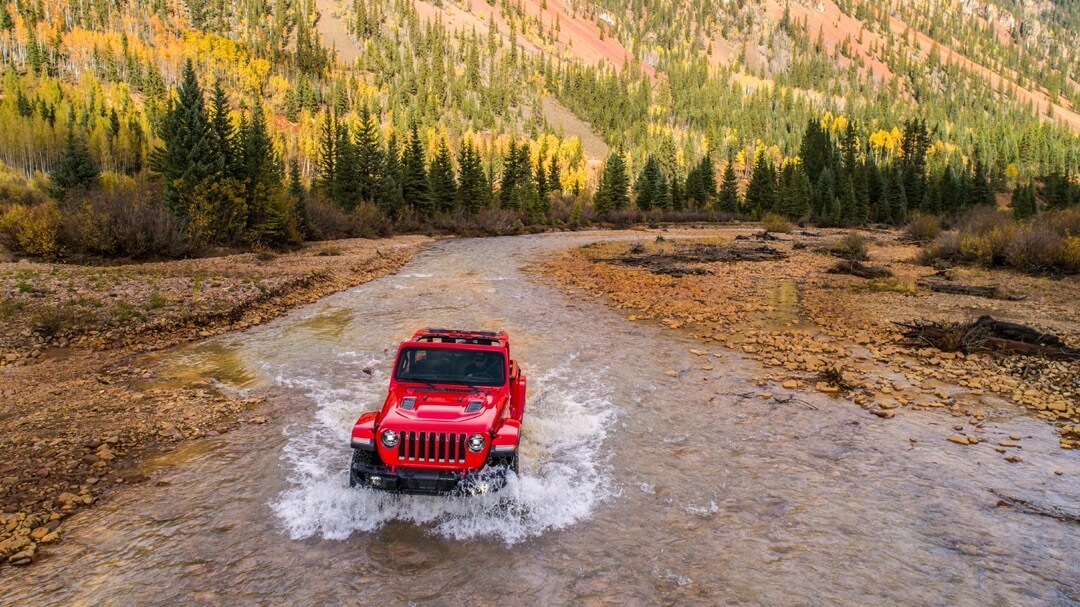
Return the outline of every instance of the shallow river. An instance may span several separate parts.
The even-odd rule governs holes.
[[[687,352],[701,346],[668,330],[635,322],[595,301],[570,299],[527,272],[529,264],[599,235],[567,234],[437,242],[394,275],[330,297],[263,326],[191,347],[158,362],[162,375],[206,375],[270,397],[270,423],[187,445],[153,463],[156,482],[138,487],[68,522],[65,540],[30,570],[0,570],[0,605],[357,605],[361,604],[550,605],[758,604],[775,605],[1063,605],[1080,603],[1080,526],[997,505],[995,491],[1072,511],[1080,501],[1080,454],[1060,451],[1050,426],[1022,415],[989,423],[988,438],[1024,433],[1024,463],[1008,464],[990,448],[961,447],[944,441],[955,419],[938,412],[907,412],[883,421],[854,406],[816,393],[786,404],[756,397],[755,367],[728,351],[704,358]],[[392,496],[347,488],[348,434],[353,419],[380,404],[395,344],[421,326],[506,328],[530,382],[520,476],[498,495],[464,499]]]

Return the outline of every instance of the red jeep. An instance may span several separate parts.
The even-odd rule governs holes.
[[[519,436],[525,407],[526,379],[516,362],[510,358],[509,339],[505,332],[474,331],[429,328],[418,331],[399,346],[387,396],[380,411],[361,414],[351,432],[351,445],[354,450],[350,471],[350,486],[363,486],[404,493],[438,494],[456,492],[475,494],[498,490],[505,484],[506,470],[517,471]]]

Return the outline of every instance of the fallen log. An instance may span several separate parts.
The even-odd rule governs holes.
[[[969,323],[931,322],[893,323],[904,328],[904,338],[944,351],[961,351],[965,353],[997,351],[1029,356],[1040,356],[1053,359],[1068,360],[1080,360],[1080,349],[1068,346],[1056,335],[1015,323],[997,320],[989,316],[983,316]]]
[[[1037,515],[1056,519],[1062,521],[1072,523],[1080,523],[1080,514],[1075,513],[1053,506],[1044,505],[1012,496],[1000,491],[993,489],[989,491],[999,498],[997,505],[999,507],[1003,506],[1015,508],[1015,509]]]
[[[876,279],[885,278],[893,276],[892,272],[885,268],[867,265],[855,260],[845,260],[838,262],[827,271],[827,273],[834,274],[843,274],[852,275],[866,279]]]
[[[1015,301],[1026,299],[1023,295],[1004,293],[995,286],[976,286],[956,284],[938,281],[924,280],[918,280],[917,285],[940,293],[968,295],[996,299],[1003,299]]]

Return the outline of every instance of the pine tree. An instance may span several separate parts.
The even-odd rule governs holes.
[[[289,162],[289,181],[288,188],[289,194],[292,199],[292,212],[298,235],[302,239],[306,239],[312,234],[310,213],[307,204],[307,193],[302,181],[299,160],[294,156]]]
[[[196,189],[209,182],[217,170],[211,145],[209,121],[201,88],[196,77],[190,58],[186,63],[175,103],[171,103],[163,122],[160,134],[163,144],[152,153],[151,168],[162,175],[164,179],[163,199],[166,206],[176,217],[183,219],[190,219]]]
[[[434,208],[425,167],[425,154],[423,146],[414,123],[411,128],[403,159],[401,190],[404,201],[413,211],[421,217],[427,219],[432,217]]]
[[[392,219],[397,219],[401,217],[404,207],[404,201],[401,188],[402,170],[400,158],[400,152],[395,135],[391,134],[383,157],[383,165],[379,174],[379,182],[376,202],[383,214]]]
[[[82,136],[75,133],[75,125],[70,125],[64,149],[56,169],[49,175],[57,197],[61,198],[72,192],[87,190],[97,185],[100,172],[93,160],[85,140]]]
[[[240,171],[236,146],[236,132],[230,115],[231,111],[225,92],[221,86],[220,81],[216,81],[212,93],[209,130],[211,153],[210,161],[214,167],[215,179],[237,178]]]
[[[428,170],[429,183],[435,210],[440,213],[449,214],[454,211],[457,198],[457,184],[455,180],[453,162],[448,148],[445,142],[440,142],[439,146]]]
[[[354,143],[350,128],[346,125],[339,122],[334,146],[335,156],[334,164],[335,168],[334,177],[330,190],[330,198],[333,203],[343,210],[348,212],[356,209],[360,201],[359,184],[359,160],[357,147]]]
[[[459,186],[457,192],[457,206],[471,216],[475,214],[485,205],[487,192],[490,191],[483,171],[480,156],[470,140],[466,140],[462,144],[458,154],[459,176]]]
[[[971,204],[975,205],[996,206],[996,197],[984,164],[978,152],[976,152],[975,157],[973,173],[971,177],[970,188],[970,192]]]
[[[634,191],[635,203],[638,209],[644,212],[652,210],[656,204],[657,185],[662,176],[659,165],[654,156],[650,155],[647,160],[643,168],[639,174],[634,186]]]
[[[653,185],[654,187],[652,196],[654,207],[660,210],[667,210],[671,208],[672,204],[672,194],[670,186],[666,177],[662,170],[658,170],[656,178]]]
[[[839,206],[836,200],[836,189],[835,178],[832,170],[826,167],[820,174],[816,182],[813,193],[813,212],[817,220],[823,224],[832,225],[839,219]],[[834,217],[833,208],[837,211]]]
[[[904,223],[907,217],[908,205],[903,183],[903,175],[899,168],[893,168],[887,174],[883,205],[883,214],[879,217],[879,221],[898,225]]]
[[[1030,184],[1020,184],[1014,189],[1012,200],[1012,209],[1014,217],[1019,220],[1029,219],[1035,216],[1038,212],[1037,205],[1034,194],[1034,187]]]
[[[735,172],[733,159],[729,156],[723,175],[717,202],[717,208],[721,211],[731,213],[737,213],[739,209],[738,188],[737,176]]]
[[[773,210],[776,204],[776,187],[775,172],[769,159],[766,154],[760,153],[755,161],[746,195],[746,203],[749,210],[757,217]]]
[[[549,186],[552,191],[561,191],[562,189],[560,167],[557,156],[553,156],[550,162],[548,181]]]
[[[355,134],[357,194],[360,200],[374,203],[378,195],[380,175],[383,162],[378,128],[372,115],[366,106],[362,106],[360,113],[360,121]]]
[[[277,246],[284,244],[290,239],[287,204],[282,179],[281,163],[274,151],[267,128],[262,104],[255,103],[251,111],[251,117],[241,132],[241,144],[247,216],[247,237],[250,241]]]
[[[798,220],[808,213],[810,201],[810,194],[809,181],[805,178],[805,174],[794,161],[784,165],[780,173],[778,198],[775,211],[791,219]]]
[[[908,206],[912,209],[924,210],[924,203],[926,184],[926,156],[930,146],[929,136],[924,122],[917,118],[905,123],[901,149],[903,154],[901,158],[901,164],[903,184]]]
[[[318,158],[318,169],[316,181],[317,186],[324,196],[331,199],[337,176],[337,166],[336,168],[338,134],[339,128],[336,117],[332,112],[327,112],[320,130]]]
[[[598,216],[614,211],[623,210],[629,206],[628,181],[625,162],[621,151],[610,153],[604,166],[593,202],[594,211]]]

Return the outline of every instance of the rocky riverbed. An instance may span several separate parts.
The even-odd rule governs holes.
[[[179,382],[156,382],[155,373],[141,366],[139,353],[160,350],[227,331],[240,330],[265,322],[296,306],[396,271],[428,238],[412,236],[383,240],[354,240],[314,243],[289,253],[249,253],[159,263],[89,266],[20,262],[0,263],[0,562],[24,566],[39,557],[39,546],[60,540],[64,518],[97,502],[118,488],[147,480],[139,464],[145,454],[170,449],[186,440],[225,433],[241,424],[267,422],[258,398],[247,398],[198,376]]]
[[[1059,428],[1061,448],[1080,448],[1080,362],[986,353],[947,352],[906,340],[896,323],[924,320],[963,322],[985,314],[1052,332],[1073,346],[1080,344],[1080,279],[1031,277],[1010,272],[950,268],[944,278],[957,284],[996,285],[1004,295],[996,299],[934,292],[918,283],[928,278],[942,279],[940,271],[913,263],[919,247],[902,241],[898,232],[861,232],[868,253],[863,261],[892,275],[873,280],[829,272],[847,249],[847,232],[829,230],[768,236],[748,230],[744,234],[712,236],[705,231],[676,234],[648,233],[636,242],[602,242],[572,250],[542,267],[564,290],[599,297],[624,310],[630,322],[655,322],[694,334],[703,347],[690,353],[704,370],[718,364],[705,346],[720,344],[760,363],[760,396],[782,400],[798,399],[798,392],[809,390],[833,394],[883,419],[937,407],[951,412],[957,421],[942,440],[996,450],[1009,462],[1023,462],[1021,436],[990,440],[982,431],[987,418],[1018,414],[1017,404]]]

